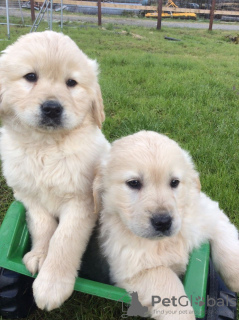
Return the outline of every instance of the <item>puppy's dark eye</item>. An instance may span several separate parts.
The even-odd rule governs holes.
[[[29,73],[25,75],[24,78],[29,82],[35,82],[39,79],[38,78],[36,73]]]
[[[134,180],[129,180],[125,183],[132,189],[135,189],[140,190],[142,186],[142,184],[139,180],[133,179]]]
[[[180,182],[178,179],[172,179],[170,183],[171,188],[177,188]]]
[[[72,79],[68,79],[66,82],[66,85],[69,87],[74,87],[78,84],[77,83],[76,81]]]

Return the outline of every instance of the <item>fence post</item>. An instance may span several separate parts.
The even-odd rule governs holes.
[[[53,16],[53,0],[51,0],[50,3],[50,30],[52,30]]]
[[[98,0],[98,26],[101,26],[102,22],[101,21],[101,0]]]
[[[157,29],[160,30],[161,28],[162,12],[162,6],[163,0],[158,0],[158,12],[157,25]]]
[[[213,31],[212,30],[214,15],[216,0],[212,0],[212,3],[210,13],[210,20],[209,27],[209,31]]]
[[[61,0],[61,30],[63,30],[63,0]]]
[[[10,38],[10,29],[9,14],[9,5],[8,0],[6,0],[6,11],[7,25],[7,36],[9,40]]]
[[[30,0],[31,10],[31,19],[33,23],[35,20],[35,13],[34,4],[34,0]]]

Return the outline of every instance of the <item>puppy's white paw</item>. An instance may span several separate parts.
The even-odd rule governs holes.
[[[46,257],[47,253],[47,252],[42,251],[33,249],[29,252],[23,257],[23,261],[26,267],[32,275],[36,274],[41,268]]]
[[[230,289],[231,291],[236,292],[238,293],[239,291],[239,272],[233,277],[228,278],[230,279],[225,279],[225,282]]]
[[[33,292],[36,304],[40,309],[50,311],[56,308],[60,307],[61,304],[70,297],[73,291],[75,282],[75,277],[69,277],[69,275],[65,276],[60,276],[53,272],[55,271],[46,272],[42,269],[33,284]]]

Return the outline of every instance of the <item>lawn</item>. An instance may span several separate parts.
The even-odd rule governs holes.
[[[106,115],[103,131],[108,139],[112,141],[120,137],[142,130],[154,130],[165,134],[179,142],[181,146],[190,152],[195,162],[201,178],[202,190],[219,202],[221,207],[239,229],[238,205],[239,201],[239,152],[238,148],[239,134],[239,77],[238,58],[239,46],[228,40],[227,35],[237,36],[235,32],[196,30],[163,28],[160,32],[153,29],[107,25],[102,28],[88,24],[81,25],[76,23],[72,25],[68,24],[64,26],[64,33],[72,37],[83,51],[91,57],[99,62],[101,71],[99,79],[103,95]],[[74,293],[72,297],[59,309],[49,313],[38,310],[33,313],[28,320],[63,320],[68,319],[75,320],[80,319],[89,320],[100,319],[105,320],[118,319],[122,316],[121,304],[78,293]],[[11,192],[0,175],[0,223],[3,218],[6,210],[13,198]],[[22,34],[29,32],[29,28],[21,27],[11,27],[11,41],[6,40],[0,41],[0,51]],[[0,39],[6,39],[6,28],[1,25],[0,34]],[[164,36],[177,38],[182,41],[165,41]],[[59,26],[55,24],[54,31],[60,31]],[[46,25],[41,25],[42,31]]]

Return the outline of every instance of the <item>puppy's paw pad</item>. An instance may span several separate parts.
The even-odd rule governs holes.
[[[29,252],[24,256],[23,261],[26,267],[30,272],[33,275],[39,271],[46,257],[46,253],[45,253],[41,251],[35,251],[33,250]]]
[[[41,276],[41,272],[36,279],[33,284],[33,292],[36,304],[40,309],[50,311],[61,306],[72,294],[74,288],[75,278],[71,279],[62,277],[57,279],[53,276],[51,277],[47,277]],[[51,278],[51,281],[46,280]]]

